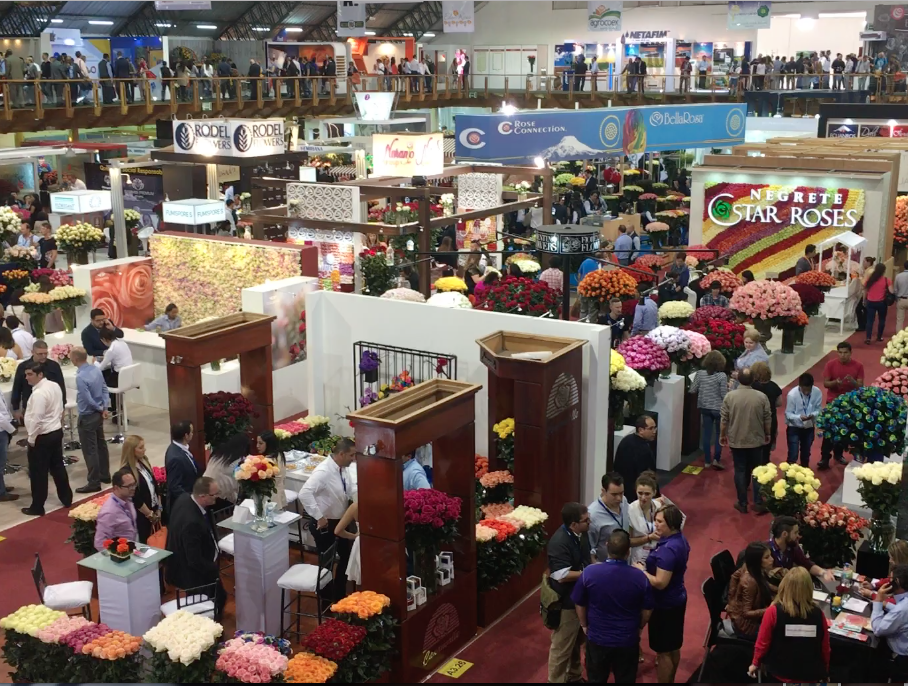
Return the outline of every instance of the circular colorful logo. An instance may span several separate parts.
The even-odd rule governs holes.
[[[733,203],[724,198],[733,198],[732,194],[724,193],[716,196],[711,200],[707,208],[707,213],[710,219],[716,224],[723,226],[731,226],[735,224],[740,220],[733,218]]]
[[[738,108],[733,108],[728,114],[726,120],[726,130],[728,135],[736,137],[742,135],[744,131],[746,120],[742,109]]]
[[[606,148],[611,148],[617,146],[620,137],[621,129],[621,123],[619,119],[616,115],[608,115],[602,121],[600,127],[600,140]]]
[[[896,20],[901,20],[905,15],[905,9],[901,6],[896,6],[892,8],[891,13],[892,18]]]
[[[503,121],[498,126],[498,131],[502,134],[507,135],[513,132],[513,125],[508,121]]]
[[[486,143],[482,140],[482,136],[486,134],[484,131],[478,128],[468,128],[461,132],[458,138],[460,143],[465,147],[469,149],[478,149],[484,147]]]

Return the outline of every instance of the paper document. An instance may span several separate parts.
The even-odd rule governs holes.
[[[862,614],[869,604],[865,601],[852,597],[843,603],[843,608],[857,614]]]
[[[281,524],[286,523],[293,521],[298,517],[297,513],[293,512],[286,511],[282,511],[274,516],[274,521]]]
[[[829,594],[825,592],[821,591],[813,590],[813,597],[814,601],[821,602],[825,602],[829,600]]]

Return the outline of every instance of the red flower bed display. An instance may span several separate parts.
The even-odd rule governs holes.
[[[728,361],[732,362],[744,352],[743,338],[745,331],[745,326],[730,321],[719,319],[711,319],[696,322],[692,319],[690,323],[681,328],[705,335],[713,350],[717,350],[723,354]]]
[[[825,300],[825,296],[823,292],[816,287],[808,284],[800,283],[795,283],[790,286],[800,297],[804,313],[810,316],[816,316],[819,312],[819,307]]]
[[[323,623],[310,633],[305,639],[302,644],[305,649],[317,655],[335,662],[341,661],[365,639],[368,630],[363,626],[356,626],[333,619],[325,619]]]
[[[546,283],[523,277],[506,277],[490,288],[483,291],[475,309],[489,311],[518,314],[537,317],[549,313],[553,315],[557,314],[560,303],[558,292],[550,288]]]

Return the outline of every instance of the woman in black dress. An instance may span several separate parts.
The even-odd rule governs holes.
[[[156,494],[154,473],[146,455],[145,442],[141,436],[130,435],[124,440],[121,459],[121,467],[128,467],[136,480],[137,486],[133,501],[136,511],[136,520],[139,543],[145,544],[159,522],[161,514],[161,504]]]

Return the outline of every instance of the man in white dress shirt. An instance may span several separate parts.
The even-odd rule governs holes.
[[[336,446],[330,459],[323,461],[313,472],[300,491],[300,499],[306,512],[314,520],[309,525],[320,554],[328,549],[337,541],[338,564],[332,588],[332,597],[337,601],[346,595],[347,578],[346,573],[353,541],[335,536],[334,529],[347,509],[353,497],[355,489],[354,479],[348,469],[355,461],[356,455],[354,443],[350,439],[342,438]]]
[[[11,331],[15,343],[19,345],[23,355],[22,360],[32,357],[32,351],[36,338],[22,326],[22,322],[14,315],[10,315],[6,317],[6,325]]]
[[[65,508],[72,506],[73,495],[63,461],[62,443],[63,439],[62,423],[63,409],[62,392],[57,384],[45,378],[43,364],[38,363],[25,371],[26,380],[33,389],[24,416],[25,427],[28,433],[28,458],[32,499],[31,507],[21,509],[24,514],[31,516],[43,516],[48,487],[47,482],[49,472],[53,477],[58,497]]]
[[[118,339],[113,331],[105,328],[100,333],[100,338],[103,344],[108,346],[99,365],[106,384],[110,388],[117,388],[119,384],[119,372],[125,367],[134,364],[130,348],[123,339]],[[118,400],[116,395],[111,395],[110,399],[112,416],[116,420],[118,409]]]

